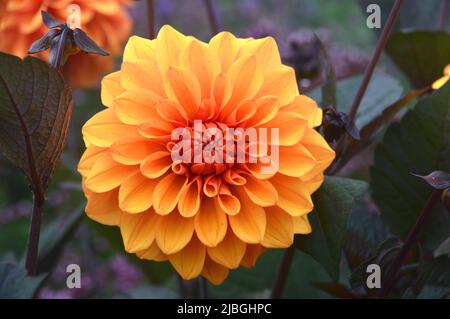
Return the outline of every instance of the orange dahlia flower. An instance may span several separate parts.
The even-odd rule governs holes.
[[[72,5],[78,5],[80,9],[80,27],[101,47],[113,55],[119,54],[125,41],[129,36],[131,29],[131,21],[124,7],[129,0],[6,0],[0,0],[4,3],[0,8],[0,50],[22,57],[26,55],[32,43],[48,32],[48,28],[42,23],[41,10],[46,11],[60,21],[66,21],[71,12],[68,7]],[[64,68],[73,86],[80,87],[88,87],[97,84],[101,75],[113,71],[113,56],[103,57],[79,53],[70,57]],[[48,51],[40,56],[48,60]]]
[[[447,64],[443,71],[443,76],[432,83],[432,88],[433,90],[437,90],[444,86],[450,78],[450,64]]]
[[[80,161],[78,169],[83,178],[83,187],[88,200],[86,211],[89,217],[101,223],[120,227],[125,249],[143,259],[162,261],[168,260],[185,280],[201,275],[217,285],[226,278],[229,269],[235,269],[240,265],[251,267],[264,249],[289,247],[293,242],[294,234],[307,234],[312,231],[306,215],[313,209],[311,194],[322,184],[324,171],[334,158],[334,152],[314,128],[321,124],[322,113],[314,101],[298,92],[294,69],[282,64],[277,46],[273,38],[255,39],[238,39],[228,32],[222,32],[206,43],[189,36],[185,36],[168,26],[163,26],[154,41],[132,36],[126,45],[121,69],[105,77],[102,82],[101,99],[107,108],[93,116],[83,127],[83,134],[87,148]],[[209,162],[205,161],[196,162],[172,160],[178,140],[171,135],[180,127],[191,133],[197,121],[201,121],[200,132],[212,127],[222,132],[232,128],[258,128],[277,129],[278,135],[275,145],[278,152],[278,162],[270,161],[268,152],[252,151],[247,138],[242,146],[246,155],[244,161]],[[196,144],[204,151],[208,145],[203,138],[196,140],[195,134],[187,145]],[[277,168],[263,174],[261,169],[264,165]],[[247,161],[251,152],[257,158],[256,162]]]

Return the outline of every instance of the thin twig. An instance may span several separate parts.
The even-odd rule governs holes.
[[[214,35],[218,33],[220,28],[219,25],[217,13],[213,0],[203,0],[207,10],[208,18],[211,28],[211,30],[213,34]]]
[[[147,15],[148,23],[149,39],[154,39],[155,37],[155,23],[154,4],[154,0],[147,0]]]
[[[447,17],[449,9],[449,1],[447,0],[442,0],[441,3],[439,21],[439,29],[441,30],[445,30],[446,26]]]
[[[379,39],[374,53],[369,64],[366,69],[363,79],[357,93],[350,110],[349,115],[354,120],[363,97],[365,93],[376,65],[379,59],[391,32],[394,22],[397,16],[401,6],[403,0],[396,0],[392,8],[388,18]]]
[[[28,240],[25,267],[29,276],[33,276],[37,274],[38,262],[38,253],[41,224],[42,220],[44,203],[45,203],[44,196],[38,192],[34,191],[34,201],[32,214]]]
[[[286,249],[281,263],[279,267],[278,272],[276,279],[270,298],[273,299],[278,299],[282,297],[288,276],[289,270],[294,256],[295,250],[295,246],[293,245]]]
[[[68,27],[64,27],[62,31],[59,39],[58,46],[55,59],[52,66],[56,69],[59,69],[61,65],[63,54],[64,56],[64,50],[68,33],[70,29]]]
[[[439,200],[442,190],[435,189],[430,196],[427,201],[421,212],[414,225],[411,229],[401,249],[393,262],[389,268],[387,272],[383,281],[383,285],[379,291],[375,296],[375,298],[385,298],[393,286],[395,282],[398,272],[400,268],[404,262],[411,248],[415,242],[418,235],[422,229],[430,214],[435,203]]]

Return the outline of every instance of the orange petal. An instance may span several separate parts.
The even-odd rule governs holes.
[[[153,196],[153,205],[155,210],[158,214],[165,215],[169,214],[176,207],[182,192],[188,181],[188,177],[171,173],[170,173],[159,181],[154,191]]]
[[[283,66],[269,73],[264,75],[264,82],[261,87],[261,88],[256,96],[260,97],[268,95],[273,95],[278,97],[280,102],[281,106],[285,105],[293,101],[295,97],[299,95],[298,86],[295,75],[295,72],[293,68],[287,66]]]
[[[256,110],[255,114],[242,125],[245,127],[253,127],[261,125],[271,120],[275,117],[278,112],[279,108],[279,99],[275,96],[265,96],[256,100],[255,104]]]
[[[292,217],[293,221],[293,229],[295,234],[308,234],[312,232],[312,229],[308,219],[307,215],[302,215],[304,216]]]
[[[219,176],[215,175],[211,175],[207,177],[206,176],[203,186],[203,191],[206,196],[210,197],[214,197],[218,195],[222,180],[223,179]]]
[[[164,254],[158,246],[158,245],[155,240],[148,248],[143,250],[136,253],[139,258],[142,259],[158,261],[166,261],[168,256]]]
[[[272,142],[272,129],[277,129],[279,137],[278,145],[284,146],[288,146],[293,145],[298,143],[305,133],[307,126],[307,121],[297,114],[292,112],[288,112],[280,111],[273,119],[262,125],[263,127],[268,128],[268,142],[271,144],[278,144]]]
[[[260,180],[256,178],[249,174],[247,178],[247,183],[243,187],[246,193],[253,203],[259,206],[266,207],[275,205],[278,199],[278,195],[277,191],[273,185],[269,181],[265,180]]]
[[[156,241],[160,249],[166,254],[173,254],[179,251],[185,247],[191,239],[194,232],[194,218],[187,218],[183,217],[176,211],[171,214],[162,217],[158,228],[156,234]]]
[[[156,41],[143,38],[136,36],[131,36],[128,41],[125,47],[123,55],[123,61],[127,61],[139,59],[152,60],[154,61],[156,58],[155,47]]]
[[[136,126],[127,125],[121,122],[113,109],[109,108],[96,114],[89,120],[85,124],[82,129],[83,137],[89,143],[101,147],[109,147],[117,140],[122,137],[130,135],[137,135],[138,133]]]
[[[216,76],[213,82],[212,90],[211,94],[216,106],[217,106],[218,110],[221,110],[228,102],[231,97],[232,92],[232,88],[230,80],[227,78],[225,74],[221,73]]]
[[[153,194],[157,181],[147,178],[142,175],[140,171],[137,171],[126,178],[122,183],[120,187],[119,194],[119,207],[124,211],[131,213],[138,213],[142,212],[146,210],[152,206],[152,198]]]
[[[294,225],[292,216],[291,216],[280,208],[276,206],[272,206],[265,209],[266,210],[267,224],[265,233],[264,238],[261,244],[268,248],[285,248],[291,246],[293,242],[294,234]]]
[[[133,125],[138,125],[148,119],[160,118],[156,110],[156,106],[161,99],[161,97],[153,92],[148,90],[141,89],[139,90],[131,90],[125,92],[115,99],[114,106],[117,116],[123,123]]]
[[[307,180],[323,172],[333,161],[335,157],[335,152],[330,147],[323,137],[319,134],[316,130],[307,128],[301,142],[303,144],[316,160],[316,164],[314,168],[307,174],[301,177],[303,180]]]
[[[154,93],[162,97],[166,97],[165,90],[163,86],[163,78],[156,62],[151,60],[141,60],[126,61],[122,63],[121,70],[121,84],[125,89],[130,90],[134,90],[145,89]]]
[[[168,256],[170,262],[183,279],[187,280],[192,279],[196,277],[201,273],[204,266],[206,251],[205,246],[194,236],[187,246],[180,251],[174,254]]]
[[[120,218],[122,212],[119,208],[118,203],[118,189],[115,189],[108,192],[100,193],[91,193],[88,197],[87,204],[85,210],[88,216],[92,219],[102,224],[114,226],[119,224]]]
[[[296,145],[285,147],[287,146],[283,146],[279,147],[279,172],[286,175],[294,177],[299,177],[303,176],[308,173],[314,168],[317,163],[315,159],[305,146],[301,144],[296,144]]]
[[[156,57],[162,74],[165,74],[170,66],[179,65],[179,57],[183,49],[188,43],[188,38],[174,29],[170,26],[164,25],[160,30],[157,36],[155,50],[156,48]]]
[[[174,128],[173,124],[170,123],[161,119],[149,119],[139,125],[139,132],[141,135],[150,139],[166,140],[169,141],[171,140],[171,135]]]
[[[208,279],[212,284],[217,285],[221,284],[226,278],[227,277],[229,272],[227,268],[213,261],[207,255],[206,257],[203,270],[202,269],[201,275]]]
[[[220,62],[222,72],[227,72],[233,62],[238,51],[239,47],[237,40],[234,35],[228,32],[221,32],[213,37],[210,41],[209,45],[212,51],[218,58]]]
[[[246,250],[245,254],[241,262],[241,265],[248,268],[253,268],[256,263],[256,262],[259,257],[265,250],[266,249],[262,246],[257,244],[256,245],[252,245],[248,244]]]
[[[196,77],[186,69],[174,66],[170,66],[164,79],[164,86],[168,96],[172,100],[179,103],[185,110],[189,118],[193,119],[195,116],[201,101],[201,90],[200,85]]]
[[[238,198],[232,194],[228,186],[224,183],[222,183],[220,187],[218,196],[215,199],[217,203],[217,204],[226,214],[231,215],[235,215],[239,213],[241,207],[240,202]]]
[[[195,216],[195,229],[197,236],[202,243],[207,246],[212,247],[216,246],[224,239],[227,228],[227,220],[226,215],[221,209],[217,209],[213,199],[206,199],[201,202],[200,210]]]
[[[177,103],[170,100],[162,100],[157,105],[156,109],[159,115],[165,120],[169,121],[182,127],[186,126],[188,123],[188,117],[185,111],[181,105]]]
[[[237,58],[247,55],[254,55],[258,60],[262,66],[264,71],[267,72],[281,67],[281,59],[276,41],[271,37],[266,37],[261,39],[252,39],[242,46],[238,54]]]
[[[266,214],[263,208],[254,204],[242,190],[236,188],[241,205],[241,209],[238,214],[229,217],[230,226],[237,237],[238,237],[243,241],[247,243],[260,243],[263,239],[266,226]]]
[[[81,158],[78,164],[78,168],[77,169],[80,174],[84,177],[87,177],[92,167],[95,163],[107,149],[106,148],[102,148],[91,145],[86,149]]]
[[[127,165],[132,165],[141,164],[146,157],[150,154],[163,150],[164,146],[141,136],[133,136],[129,137],[126,137],[119,139],[111,145],[110,151],[112,156],[114,160],[120,163]]]
[[[150,179],[154,179],[159,177],[166,173],[169,168],[170,168],[172,164],[172,160],[169,151],[157,151],[146,157],[141,164],[140,169],[143,175]]]
[[[128,166],[120,164],[114,161],[109,153],[104,153],[96,162],[91,169],[87,178],[86,177],[85,186],[92,191],[99,193],[109,191],[119,186],[127,176],[136,171],[136,166]]]
[[[197,214],[201,204],[201,200],[202,180],[199,176],[197,176],[189,182],[183,190],[178,203],[178,209],[181,215],[185,217],[191,217]]]
[[[287,105],[283,106],[282,111],[288,111],[293,112],[298,114],[308,121],[308,126],[311,128],[316,127],[322,124],[322,109],[318,107],[315,101],[308,97],[304,95],[296,96],[292,103]]]
[[[134,253],[148,248],[153,243],[160,216],[156,214],[151,210],[138,214],[131,214],[123,213],[120,222],[120,229],[126,251],[130,253]]]
[[[214,261],[230,269],[234,269],[238,267],[245,253],[246,248],[246,244],[234,235],[230,228],[226,234],[225,238],[216,247],[207,247],[208,256]]]
[[[280,207],[292,216],[300,216],[305,214],[309,212],[313,209],[313,203],[310,194],[309,190],[305,187],[305,183],[298,178],[290,177],[284,175],[278,174],[270,180],[276,188],[278,192],[279,198],[277,204]]]
[[[124,92],[124,88],[120,85],[120,71],[116,71],[107,75],[102,79],[101,84],[101,99],[104,106],[112,107],[114,99]]]

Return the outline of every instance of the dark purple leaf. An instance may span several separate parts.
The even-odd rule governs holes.
[[[96,54],[104,56],[108,56],[109,54],[101,48],[90,38],[88,36],[85,32],[80,29],[76,28],[73,32],[74,40],[79,49],[85,52],[90,53]]]
[[[436,189],[445,189],[450,187],[450,174],[446,172],[442,171],[434,171],[428,175],[424,176],[412,173],[415,176],[421,178],[426,181],[429,185]]]

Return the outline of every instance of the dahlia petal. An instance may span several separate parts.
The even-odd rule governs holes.
[[[202,179],[197,176],[189,182],[183,190],[178,203],[178,209],[180,213],[183,217],[191,217],[197,214],[199,210],[201,203]]]
[[[130,61],[138,59],[142,59],[151,60],[155,61],[156,59],[155,45],[156,45],[155,41],[147,39],[135,35],[130,37],[125,47],[123,55],[123,61]]]
[[[168,96],[172,100],[182,105],[190,119],[194,118],[201,102],[201,90],[200,85],[196,77],[185,69],[174,66],[170,66],[167,71],[166,75],[164,78],[164,86]]]
[[[146,177],[150,179],[154,179],[159,177],[165,174],[172,164],[171,154],[167,151],[159,151],[153,153],[145,158],[140,167],[142,174]]]
[[[239,48],[238,42],[234,35],[228,32],[221,32],[210,39],[209,45],[211,49],[218,58],[220,62],[222,72],[226,73],[234,61],[235,57],[238,52]]]
[[[119,194],[119,206],[122,210],[131,214],[138,213],[142,212],[148,209],[152,206],[152,199],[153,193],[157,183],[157,181],[149,179],[142,175],[140,171],[137,171],[124,179],[120,187]]]
[[[158,95],[162,97],[166,97],[165,90],[163,86],[163,78],[157,65],[155,61],[149,60],[141,60],[126,61],[122,63],[121,70],[121,84],[125,89],[130,90],[134,90],[145,89],[153,92]]]
[[[311,171],[315,166],[317,162],[316,160],[308,150],[308,149],[300,143],[292,146],[283,146],[279,147],[279,172],[286,175],[294,177],[299,177],[303,176]]]
[[[293,221],[293,229],[295,234],[308,234],[312,232],[312,229],[308,219],[307,215],[302,215],[304,216],[292,217]]]
[[[255,266],[257,260],[261,254],[265,251],[264,247],[258,244],[247,244],[246,251],[240,265],[245,266],[243,267],[251,268]]]
[[[243,191],[237,190],[238,195],[241,205],[241,209],[238,214],[232,216],[228,216],[231,228],[236,236],[246,243],[260,243],[263,239],[266,226],[266,214],[263,208],[254,204]]]
[[[213,247],[218,245],[224,238],[227,230],[227,221],[226,214],[221,210],[216,208],[215,204],[213,199],[207,199],[202,201],[199,212],[195,216],[195,231],[199,240],[205,245],[209,247]]]
[[[222,110],[222,109],[228,102],[231,97],[232,91],[232,86],[230,81],[226,75],[222,73],[216,76],[213,83],[211,95],[213,99],[218,110]]]
[[[93,145],[90,145],[85,151],[80,159],[77,169],[80,174],[84,177],[87,177],[92,167],[101,155],[107,151],[107,149],[105,148],[97,147]]]
[[[203,191],[206,196],[211,197],[216,197],[219,192],[222,180],[220,176],[215,175],[211,175],[207,177],[206,178],[203,185]]]
[[[162,100],[157,104],[156,110],[163,119],[173,123],[182,127],[186,126],[188,123],[188,117],[185,111],[181,105],[176,102],[169,100]]]
[[[263,125],[263,127],[268,128],[268,141],[272,144],[272,129],[278,129],[278,133],[279,137],[278,145],[283,146],[288,146],[296,144],[299,142],[305,133],[307,126],[307,121],[297,114],[292,112],[288,112],[280,111],[274,118]]]
[[[170,173],[159,181],[154,191],[153,196],[153,205],[155,210],[158,214],[165,215],[169,214],[176,207],[182,192],[188,181],[188,177]]]
[[[327,143],[325,140],[316,130],[308,128],[302,138],[301,142],[312,155],[316,160],[316,165],[309,173],[302,177],[302,179],[307,180],[321,173],[331,164],[335,157],[335,153]]]
[[[278,199],[278,194],[276,189],[269,181],[265,180],[260,180],[249,174],[247,179],[247,183],[243,187],[250,200],[257,205],[262,207],[266,207],[275,205]]]
[[[261,125],[268,122],[274,118],[278,112],[279,108],[279,101],[278,97],[274,96],[265,96],[256,100],[255,104],[256,108],[256,112],[242,125],[245,127],[253,127]]]
[[[87,198],[87,204],[85,210],[88,216],[92,219],[102,224],[113,226],[118,225],[120,221],[120,217],[122,213],[118,205],[118,189],[115,189],[108,192],[101,193],[97,193],[91,192]]]
[[[194,218],[187,218],[183,217],[177,212],[172,212],[174,213],[162,217],[158,228],[156,234],[156,241],[160,249],[166,254],[173,254],[181,250],[188,244],[192,237],[194,232]]]
[[[278,69],[266,74],[265,74],[263,83],[257,95],[259,97],[270,95],[274,95],[278,97],[280,102],[281,106],[285,105],[293,101],[295,97],[299,95],[298,86],[295,75],[295,72],[293,68],[282,65]]]
[[[228,186],[224,183],[222,183],[220,187],[218,196],[214,199],[217,201],[217,204],[226,214],[231,215],[235,215],[239,213],[241,207],[240,202],[238,198],[232,194]]]
[[[224,178],[227,183],[231,185],[239,186],[244,185],[247,181],[247,179],[243,176],[242,172],[232,169],[227,169],[224,173]]]
[[[294,226],[293,217],[280,208],[276,206],[265,208],[266,212],[267,224],[266,229],[263,240],[261,244],[265,247],[270,248],[285,248],[291,246],[293,242],[294,234]]]
[[[136,253],[139,258],[142,259],[157,261],[166,261],[167,259],[167,255],[163,253],[156,242],[157,241],[153,241],[151,245],[146,249],[143,250]]]
[[[183,279],[187,280],[192,279],[196,277],[201,273],[204,266],[206,254],[206,250],[204,245],[194,236],[190,242],[180,251],[174,254],[167,256],[170,262]]]
[[[300,115],[300,116],[308,121],[308,127],[312,128],[322,125],[322,109],[318,107],[315,101],[308,97],[304,95],[300,95],[295,97],[295,99],[289,104],[282,107],[282,111],[288,111],[296,113]]]
[[[255,163],[246,163],[245,166],[250,173],[256,178],[261,180],[265,180],[269,179],[275,175],[278,172],[279,168],[279,163],[274,159],[273,159],[269,156],[264,156],[261,158]]]
[[[203,270],[202,269],[201,275],[208,279],[212,284],[217,285],[221,284],[226,278],[228,276],[229,272],[227,268],[215,262],[210,258],[207,255],[206,257]]]
[[[156,231],[160,218],[161,217],[150,210],[139,214],[131,214],[123,213],[120,222],[120,229],[126,251],[130,253],[134,253],[141,251],[150,247],[154,240]]]
[[[261,87],[263,81],[262,70],[255,56],[245,56],[234,62],[227,74],[228,77],[233,88],[232,94],[230,99],[223,109],[220,116],[221,120],[225,119],[234,109],[239,102],[246,98],[250,98],[254,97]]]
[[[220,70],[220,63],[208,45],[193,38],[180,54],[180,65],[194,74],[198,80],[200,85],[203,98],[207,98],[210,96],[211,86],[213,80]]]
[[[230,269],[234,269],[238,267],[245,253],[246,248],[246,244],[242,241],[229,229],[226,233],[225,238],[217,245],[213,247],[207,247],[208,256],[214,261]]]
[[[160,69],[162,74],[165,74],[170,66],[179,65],[179,56],[183,49],[188,43],[188,37],[180,33],[170,26],[164,25],[160,30],[157,36],[155,47],[156,53],[156,58]]]
[[[313,209],[313,203],[310,195],[311,193],[305,188],[305,184],[298,178],[290,177],[278,174],[270,180],[276,188],[278,192],[279,198],[277,204],[280,207],[292,216],[301,216],[309,212]]]
[[[140,136],[130,136],[119,139],[113,143],[109,149],[113,159],[119,163],[127,165],[134,165],[141,164],[148,155],[159,151],[164,150],[164,146],[160,144],[154,142],[144,137]]]
[[[257,107],[253,99],[243,99],[245,100],[241,101],[231,114],[225,119],[224,118],[224,123],[230,126],[239,124],[246,121],[247,120],[254,116],[255,112],[256,114]]]
[[[102,104],[108,107],[112,107],[114,99],[124,92],[124,88],[120,85],[120,77],[121,71],[117,71],[107,75],[102,79],[101,84],[101,98]]]
[[[141,89],[139,90],[134,90],[126,91],[116,98],[113,105],[116,112],[117,116],[123,123],[131,125],[138,125],[149,119],[155,118],[160,119],[160,118],[156,110],[156,107],[161,98],[160,96],[150,91]]]
[[[282,67],[281,66],[281,59],[276,41],[271,37],[264,37],[266,38],[252,40],[247,42],[239,51],[237,58],[248,55],[254,55],[262,65],[265,72]]]
[[[120,164],[114,161],[109,153],[105,153],[99,157],[95,164],[93,165],[89,174],[85,181],[85,186],[90,190],[94,192],[100,193],[109,191],[119,186],[127,176],[136,171],[136,166],[128,166]]]
[[[165,121],[161,119],[150,119],[143,122],[139,125],[138,130],[141,135],[150,139],[171,140],[171,134],[174,128],[175,128],[172,123]]]
[[[110,147],[115,141],[124,136],[131,135],[137,135],[138,133],[137,128],[134,126],[123,124],[116,115],[113,109],[109,108],[96,114],[89,120],[85,124],[82,129],[83,137],[89,143],[101,147]]]

